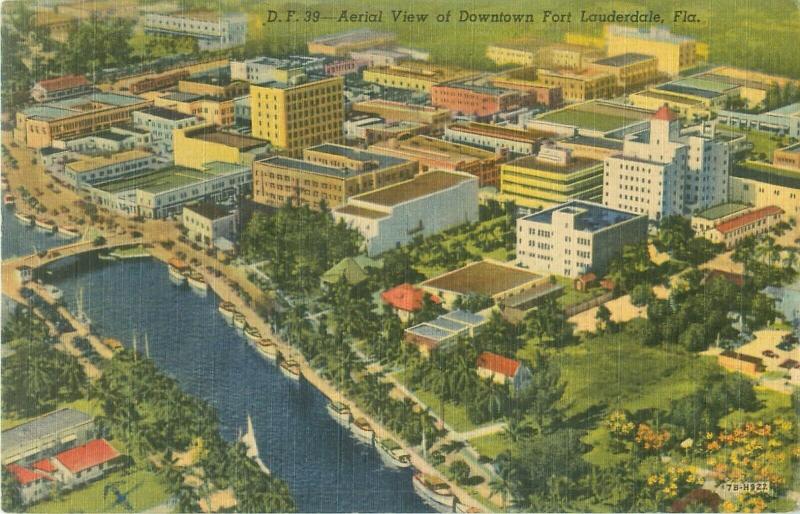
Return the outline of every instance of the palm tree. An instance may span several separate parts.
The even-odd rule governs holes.
[[[498,493],[501,497],[502,501],[502,506],[506,507],[513,496],[518,484],[516,467],[509,463],[504,463],[504,461],[498,461],[496,465],[497,472],[488,484],[490,489],[490,498]]]
[[[504,433],[512,442],[516,443],[522,440],[531,437],[534,433],[534,429],[528,421],[519,416],[511,416],[506,419],[506,425],[504,428]]]

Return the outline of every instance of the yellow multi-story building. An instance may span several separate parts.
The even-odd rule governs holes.
[[[573,32],[568,32],[564,34],[563,39],[565,43],[603,49],[605,48],[605,39],[602,37],[597,37],[585,34]]]
[[[628,93],[656,81],[659,75],[657,68],[657,59],[652,56],[636,53],[628,53],[596,60],[588,64],[587,68],[592,71],[611,74],[616,78],[618,93]]]
[[[299,156],[304,148],[326,142],[338,143],[343,141],[344,104],[343,80],[340,76],[316,80],[312,79],[297,83],[270,82],[259,84],[252,84],[250,91],[252,136],[269,141],[272,145],[291,156]]]
[[[194,116],[203,121],[208,122],[220,127],[233,126],[235,119],[235,107],[233,98],[216,97],[183,92],[172,92],[168,93],[158,92],[149,92],[142,95],[151,99],[156,107],[162,107],[174,110],[184,114]]]
[[[560,70],[550,70],[542,69],[537,72],[539,82],[545,86],[560,87],[565,101],[580,102],[594,99],[613,98],[615,94],[616,84],[616,77],[609,73],[586,70],[582,71]]]
[[[279,156],[256,160],[253,164],[253,198],[255,202],[271,206],[280,207],[291,201],[294,205],[307,205],[313,209],[320,209],[322,202],[333,208],[343,204],[351,196],[413,178],[419,170],[418,162],[339,145],[325,144],[306,149],[303,160]]]
[[[659,72],[672,76],[678,76],[681,71],[695,67],[699,62],[695,40],[691,38],[672,34],[668,29],[661,27],[652,27],[648,30],[637,27],[632,27],[617,25],[608,25],[606,29],[606,42],[608,56],[614,56],[634,52],[652,56],[657,58]]]
[[[430,92],[433,86],[449,82],[466,80],[476,78],[479,74],[464,69],[444,66],[415,61],[405,61],[394,65],[371,67],[364,70],[362,80],[393,88]]]
[[[538,57],[539,64],[544,67],[568,69],[582,71],[590,61],[601,57],[604,55],[601,49],[595,47],[564,43],[557,43],[543,47],[539,50]]]
[[[241,134],[221,131],[212,124],[203,124],[174,130],[173,139],[175,165],[201,170],[210,162],[218,162],[250,166],[255,159],[265,153],[268,146],[264,141]]]
[[[381,32],[366,28],[340,33],[321,36],[310,41],[307,44],[309,54],[313,54],[325,55],[335,57],[341,57],[348,56],[351,52],[376,47],[388,45],[395,42],[396,38],[396,34],[389,32]]]
[[[634,106],[655,111],[662,106],[666,104],[671,110],[677,113],[682,117],[688,120],[700,118],[708,118],[710,115],[710,109],[706,102],[699,99],[685,96],[664,91],[659,91],[652,89],[646,90],[628,95],[628,99]]]
[[[17,143],[32,148],[41,148],[51,146],[53,140],[68,139],[107,129],[117,124],[130,123],[133,111],[147,108],[152,102],[140,97],[107,92],[101,92],[78,97],[39,104],[18,111],[16,115],[16,125],[14,129],[14,138]]]
[[[748,161],[743,164],[734,166],[729,179],[729,201],[749,204],[755,207],[764,207],[772,205],[779,205],[786,214],[787,218],[797,218],[800,213],[800,172],[783,169],[764,163]]]
[[[603,161],[584,158],[573,157],[570,150],[551,146],[542,148],[537,156],[527,156],[501,165],[500,192],[502,198],[515,201],[518,205],[529,208],[545,208],[572,200],[583,200],[597,202],[602,201],[603,175]]]
[[[500,66],[510,64],[524,66],[533,66],[536,62],[537,50],[534,49],[533,45],[518,45],[509,44],[505,45],[491,45],[487,47],[485,56],[491,61]]]

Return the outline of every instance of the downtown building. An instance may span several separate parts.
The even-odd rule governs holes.
[[[195,12],[184,14],[167,14],[149,13],[144,17],[143,26],[146,34],[188,37],[197,40],[199,51],[221,50],[243,45],[246,41],[247,27],[247,16],[243,14],[226,14],[222,15],[212,12]]]
[[[681,126],[675,114],[667,106],[663,106],[651,117],[649,130],[625,138],[621,155],[605,158],[604,171],[603,204],[609,207],[639,214],[646,214],[654,223],[670,215],[683,215],[727,202],[729,173],[729,148],[726,143],[715,139],[713,130],[681,134]]]

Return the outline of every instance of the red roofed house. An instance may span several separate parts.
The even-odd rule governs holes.
[[[50,483],[53,480],[45,474],[36,470],[32,470],[17,464],[8,464],[5,469],[6,472],[12,474],[15,478],[19,485],[19,491],[23,505],[38,501],[47,496],[51,490]]]
[[[44,102],[72,97],[92,92],[94,89],[93,85],[82,75],[67,75],[51,79],[43,80],[36,83],[31,90],[31,97],[38,102]]]
[[[477,359],[477,374],[482,378],[490,378],[495,382],[501,384],[506,384],[510,382],[513,386],[514,391],[518,391],[524,387],[529,382],[532,377],[530,369],[525,365],[519,361],[512,359],[490,352],[482,352]]]
[[[381,299],[392,308],[402,321],[407,322],[412,314],[422,309],[426,292],[422,289],[414,286],[408,283],[403,283],[381,293]],[[441,301],[437,296],[431,295],[431,301],[440,305]]]
[[[115,461],[121,454],[104,439],[95,439],[83,445],[70,449],[58,454],[50,460],[55,469],[54,476],[61,482],[70,487],[78,485],[100,477],[108,470],[115,466]]]
[[[781,222],[784,211],[776,206],[768,206],[755,209],[727,219],[705,233],[705,237],[715,243],[724,243],[727,249],[734,247],[738,242],[750,236],[756,236],[767,232],[777,224]]]

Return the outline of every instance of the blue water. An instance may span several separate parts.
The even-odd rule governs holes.
[[[29,254],[54,247],[63,245],[75,239],[58,234],[47,232],[32,226],[25,226],[16,219],[12,208],[2,207],[2,233],[0,238],[2,242],[1,246],[3,259]]]
[[[247,412],[251,414],[262,458],[268,467],[287,482],[302,512],[433,512],[412,490],[410,470],[394,470],[383,466],[376,450],[354,441],[348,432],[330,418],[325,408],[327,400],[319,391],[303,381],[298,384],[284,377],[273,363],[266,360],[218,314],[216,296],[200,297],[186,286],[176,287],[169,280],[166,266],[151,259],[106,263],[85,259],[55,270],[52,280],[64,291],[64,301],[74,309],[79,289],[83,289],[84,308],[100,334],[116,338],[129,346],[136,333],[140,351],[144,352],[144,333],[148,335],[150,356],[160,368],[178,380],[186,391],[210,402],[218,411],[223,436],[232,440],[245,426]],[[14,232],[26,229],[18,224],[3,222],[3,251],[5,255],[7,241],[30,242]],[[30,244],[11,247],[8,254],[22,254],[31,252]]]

